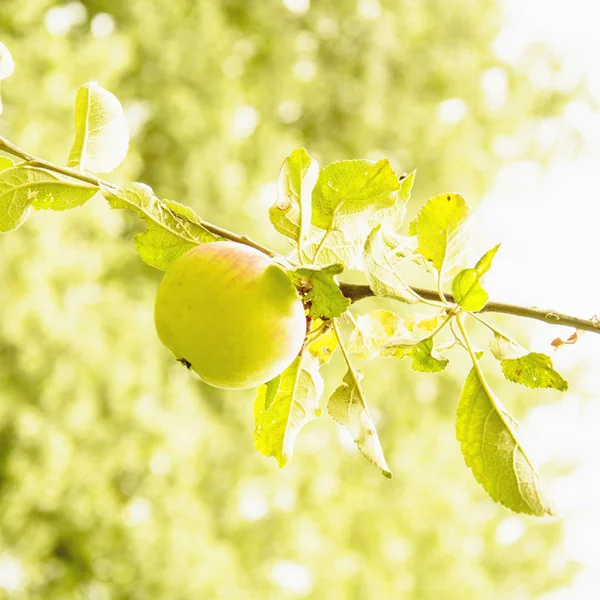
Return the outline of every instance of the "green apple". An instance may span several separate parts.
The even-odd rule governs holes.
[[[188,251],[170,266],[159,287],[155,305],[155,325],[160,339],[180,360],[184,361],[207,383],[216,387],[230,389],[241,389],[254,387],[270,380],[288,367],[301,350],[306,332],[306,318],[303,304],[293,284],[284,271],[267,256],[255,249],[235,242],[215,242],[200,245]]]

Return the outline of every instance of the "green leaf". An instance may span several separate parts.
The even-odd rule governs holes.
[[[265,384],[258,387],[254,407],[255,432],[254,430],[255,448],[264,455],[274,457],[281,468],[285,466],[292,456],[296,438],[301,428],[309,421],[321,415],[318,403],[323,391],[323,381],[318,371],[319,364],[316,358],[307,355],[297,357],[294,361],[284,372]]]
[[[5,168],[0,171],[0,233],[16,229],[26,220],[31,208],[62,210],[79,206],[93,196],[97,191],[96,187],[58,176],[46,170],[27,166],[16,166]]]
[[[418,236],[418,222],[419,218],[417,214],[417,217],[413,218],[410,223],[409,226],[409,230],[408,232],[409,236],[413,237],[414,236]]]
[[[407,356],[412,358],[412,365],[413,370],[418,372],[437,373],[443,371],[450,361],[437,352],[434,346],[434,341],[431,337],[418,341],[408,341],[401,343],[391,343],[385,346],[385,355],[401,359]]]
[[[311,221],[312,205],[312,192],[318,176],[318,164],[302,147],[293,151],[285,160],[281,169],[278,181],[278,199],[269,211],[270,220],[277,231],[286,236],[296,241],[307,236]]]
[[[375,426],[369,413],[359,381],[356,381],[349,370],[344,378],[342,383],[334,392],[328,401],[328,412],[335,420],[350,431],[359,450],[367,459],[381,469],[384,476],[391,479],[392,475],[384,456]]]
[[[406,331],[403,325],[403,320],[396,313],[386,310],[376,310],[366,314],[356,316],[356,325],[353,329],[348,339],[346,346],[347,351],[360,359],[370,360],[380,355],[382,350],[391,338],[401,335]]]
[[[139,183],[133,183],[115,190],[102,185],[101,191],[113,209],[128,208],[134,210],[147,226],[147,231],[136,235],[135,240],[136,249],[145,263],[158,269],[166,270],[175,260],[192,248],[200,244],[218,241],[218,237],[211,233],[202,226],[202,220],[188,207],[173,201],[157,198],[149,186]]]
[[[463,197],[458,194],[445,193],[431,198],[422,208],[417,218],[414,227],[411,223],[411,231],[418,236],[419,246],[419,251],[440,273],[443,280],[450,278],[464,266],[469,232],[468,221],[469,209]]]
[[[555,371],[551,360],[549,356],[537,353],[529,353],[521,346],[507,337],[496,332],[490,344],[490,350],[494,357],[501,362],[502,371],[506,379],[533,389],[538,388],[552,388],[565,392],[568,388],[568,384],[559,373]]]
[[[559,373],[554,370],[552,362],[549,356],[542,354],[532,352],[519,358],[510,359],[506,359],[501,362],[502,370],[506,379],[512,382],[520,384],[532,389],[541,388],[552,388],[561,391],[566,391],[568,388],[568,384]]]
[[[334,277],[344,270],[342,264],[334,264],[323,267],[301,267],[288,273],[293,282],[303,290],[305,301],[310,301],[309,315],[314,318],[330,319],[341,316],[347,309],[350,304],[350,300],[343,296]]]
[[[333,355],[338,346],[338,341],[334,330],[330,329],[329,331],[319,336],[316,340],[309,344],[307,348],[308,352],[318,360],[321,365],[328,363]]]
[[[466,464],[470,467],[476,479],[493,499],[515,512],[539,516],[554,515],[553,509],[544,489],[544,484],[526,454],[517,436],[518,425],[487,386],[481,375],[473,368],[467,378],[462,391],[457,412],[456,432]]]
[[[0,156],[0,171],[14,166],[14,162],[9,158],[5,156]]]
[[[127,125],[120,102],[113,94],[104,89],[96,82],[89,82],[80,87],[77,93],[75,108],[75,139],[69,157],[68,166],[99,173],[108,173],[117,167],[126,156],[129,142],[129,134]]]
[[[312,197],[312,224],[323,229],[335,228],[336,217],[361,213],[368,209],[372,210],[393,207],[397,202],[397,193],[401,187],[397,176],[391,167],[388,160],[383,159],[375,163],[367,160],[350,160],[332,163],[321,171],[314,189]]]
[[[455,301],[465,310],[473,312],[481,310],[485,305],[489,298],[488,294],[485,289],[481,286],[480,281],[482,277],[491,267],[493,259],[501,244],[499,244],[490,250],[479,260],[474,268],[465,269],[459,272],[454,278],[452,285],[452,291]]]
[[[384,242],[382,234],[381,226],[376,226],[366,240],[364,251],[364,261],[365,273],[371,288],[376,295],[395,299],[409,303],[415,303],[417,299],[397,271],[391,256],[393,254]]]

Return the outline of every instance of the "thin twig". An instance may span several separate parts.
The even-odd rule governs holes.
[[[513,304],[490,301],[480,312],[489,312],[506,314],[538,320],[550,324],[567,326],[600,334],[600,321],[594,318],[590,319],[585,319],[569,315],[550,309],[542,309],[535,307],[527,307]],[[375,295],[369,286],[364,284],[353,284],[341,282],[339,286],[344,296],[355,302]],[[432,300],[439,299],[438,291],[415,287],[411,288],[425,299]],[[450,303],[456,303],[451,294],[446,294],[446,300]]]

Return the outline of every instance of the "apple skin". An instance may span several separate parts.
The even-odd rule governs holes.
[[[155,325],[160,339],[178,358],[187,361],[195,372],[208,384],[223,389],[242,389],[255,387],[270,380],[287,368],[301,350],[306,332],[306,318],[303,304],[293,284],[284,271],[267,256],[255,249],[235,242],[214,242],[199,245],[178,258],[169,268],[160,284],[155,303]]]

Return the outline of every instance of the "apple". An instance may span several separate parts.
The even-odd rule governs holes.
[[[155,323],[158,335],[162,342],[181,361],[185,363],[210,385],[227,389],[241,389],[255,387],[270,380],[287,368],[301,350],[306,332],[306,318],[303,304],[296,289],[283,269],[265,254],[251,247],[235,242],[214,242],[199,245],[178,258],[169,268],[160,284],[155,303]]]

